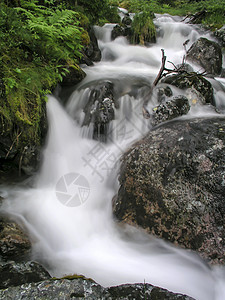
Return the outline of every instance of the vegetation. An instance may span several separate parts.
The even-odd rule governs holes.
[[[224,1],[218,0],[121,0],[119,3],[120,6],[128,9],[133,12],[137,12],[149,10],[155,13],[166,13],[174,15],[183,15],[183,16],[195,14],[197,12],[205,11],[204,15],[200,21],[202,24],[210,26],[215,29],[216,28],[221,28],[225,23],[225,5]],[[116,4],[118,1],[115,0]]]

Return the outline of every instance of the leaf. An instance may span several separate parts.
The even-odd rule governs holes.
[[[18,68],[16,68],[15,71],[20,74],[21,73],[23,72]]]

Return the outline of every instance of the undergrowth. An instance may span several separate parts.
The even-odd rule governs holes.
[[[213,29],[218,29],[222,27],[225,23],[225,2],[220,0],[203,0],[199,1],[191,0],[148,0],[150,1],[142,0],[119,0],[121,1],[114,0],[117,4],[119,1],[119,6],[127,9],[131,12],[137,12],[149,10],[155,13],[167,13],[173,15],[177,15],[184,16],[194,14],[201,11],[205,11],[205,15],[199,22],[203,24],[209,26]]]
[[[79,17],[77,13],[71,10],[55,8],[54,10],[42,5],[38,5],[36,1],[21,1],[19,6],[10,7],[5,4],[0,3],[0,68],[1,72],[0,83],[0,102],[1,128],[6,131],[11,131],[14,126],[15,137],[20,137],[18,141],[22,140],[23,144],[29,142],[39,143],[40,131],[40,119],[43,114],[45,95],[51,92],[53,88],[62,80],[67,71],[66,65],[76,66],[81,55],[80,51],[82,48],[81,42],[83,30],[79,25]]]

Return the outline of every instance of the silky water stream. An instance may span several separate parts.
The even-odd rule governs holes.
[[[20,186],[2,187],[2,196],[6,199],[1,209],[12,216],[28,230],[33,243],[33,258],[42,262],[53,276],[62,276],[68,274],[82,274],[93,279],[104,287],[124,283],[150,283],[173,291],[187,294],[199,300],[225,300],[225,279],[223,267],[210,267],[194,253],[173,246],[159,239],[147,235],[134,227],[117,224],[112,216],[112,199],[118,189],[119,157],[134,141],[142,137],[150,129],[149,120],[145,120],[142,115],[142,86],[151,84],[156,76],[161,64],[161,47],[165,50],[168,60],[176,64],[181,63],[184,53],[183,43],[190,38],[190,45],[201,35],[194,26],[180,22],[179,18],[158,15],[155,21],[159,34],[156,44],[145,47],[129,45],[124,36],[111,41],[112,24],[95,28],[102,54],[102,60],[91,67],[84,67],[87,76],[78,86],[67,101],[64,108],[55,97],[50,96],[47,105],[49,128],[46,144],[43,150],[43,160],[39,173],[34,176],[31,184]],[[118,97],[119,109],[115,110],[115,120],[110,123],[107,144],[91,139],[94,130],[91,126],[81,127],[84,116],[83,108],[90,94],[90,87],[106,79],[113,82]],[[213,80],[216,101],[221,109],[225,104],[224,84],[220,78]],[[202,107],[196,107],[189,112],[188,117],[203,115],[214,115],[215,111]],[[149,112],[158,103],[154,96],[148,106]],[[196,70],[200,67],[193,66]]]

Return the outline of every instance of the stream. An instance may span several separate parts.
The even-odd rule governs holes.
[[[136,228],[116,223],[112,214],[112,200],[118,189],[119,158],[130,145],[145,135],[151,128],[150,122],[142,117],[143,87],[150,87],[157,75],[161,65],[161,49],[163,48],[167,57],[166,67],[171,68],[170,60],[176,65],[181,63],[185,52],[183,43],[189,39],[189,46],[201,36],[213,39],[208,33],[204,33],[196,26],[181,22],[181,18],[167,15],[157,15],[155,21],[158,33],[157,42],[146,47],[129,44],[125,37],[119,37],[112,41],[111,32],[114,24],[107,24],[102,27],[94,27],[102,54],[102,60],[91,67],[83,66],[87,76],[76,88],[63,105],[58,96],[50,95],[47,105],[49,128],[40,169],[38,173],[31,179],[18,186],[5,186],[1,188],[1,194],[5,199],[2,209],[28,230],[33,245],[32,258],[42,263],[52,276],[59,277],[68,274],[81,274],[94,280],[105,287],[126,283],[150,283],[177,292],[186,294],[198,300],[225,300],[225,271],[223,267],[211,267],[195,253],[174,246],[164,241],[148,235]],[[84,119],[83,109],[89,99],[90,88],[103,81],[111,81],[114,85],[119,105],[115,112],[115,118],[109,125],[106,143],[91,138],[93,134],[93,126],[81,126]],[[213,85],[216,105],[222,110],[225,106],[225,81],[221,78],[209,79]],[[217,113],[208,106],[196,106],[191,109],[185,118],[194,118],[200,116],[212,116]],[[157,98],[154,94],[148,105],[149,113],[157,104]],[[198,66],[193,65],[194,71],[201,71]],[[178,89],[173,93],[181,94]]]

